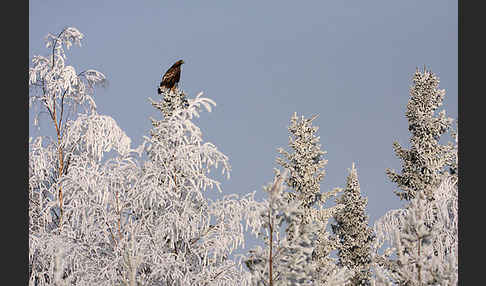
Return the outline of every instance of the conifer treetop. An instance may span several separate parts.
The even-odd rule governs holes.
[[[445,145],[439,144],[439,140],[442,135],[451,130],[451,126],[453,119],[446,116],[445,110],[440,111],[436,116],[435,111],[441,106],[445,95],[445,90],[439,88],[439,78],[432,72],[424,68],[423,73],[417,69],[412,78],[413,84],[410,89],[410,97],[405,115],[409,123],[409,131],[411,132],[410,145],[410,149],[403,148],[398,142],[394,142],[393,146],[395,153],[402,161],[402,170],[401,174],[389,169],[386,172],[391,181],[397,184],[401,191],[394,191],[401,199],[409,200],[415,196],[417,192],[425,191],[428,200],[433,199],[433,194],[430,192],[440,184],[440,175],[444,172],[446,167],[453,166],[455,159],[452,143]]]
[[[293,192],[292,196],[298,196],[305,207],[309,207],[316,202],[320,189],[320,183],[325,175],[324,167],[328,162],[322,157],[328,152],[321,150],[320,138],[316,134],[318,127],[312,125],[312,121],[319,117],[316,115],[307,120],[303,115],[299,120],[295,112],[291,118],[291,123],[288,128],[289,132],[289,147],[293,152],[291,153],[281,148],[277,150],[283,157],[277,159],[277,163],[291,172],[286,181],[287,184]]]
[[[361,194],[357,171],[354,162],[348,176],[346,186],[341,196],[336,199],[336,203],[344,205],[334,216],[337,223],[332,225],[332,229],[338,240],[337,246],[339,261],[339,265],[355,270],[355,274],[352,280],[354,285],[369,285],[371,278],[371,246],[374,239],[374,235],[372,229],[368,224],[368,216],[366,212],[367,198],[363,198]]]

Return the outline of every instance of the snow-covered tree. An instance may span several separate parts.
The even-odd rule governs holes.
[[[105,255],[106,260],[93,262],[93,257],[100,253],[110,253],[106,224],[96,225],[107,221],[112,213],[111,197],[105,192],[109,182],[106,177],[116,178],[118,175],[126,181],[131,178],[131,171],[124,174],[122,168],[129,169],[135,166],[129,158],[131,153],[130,140],[111,117],[98,115],[93,97],[94,87],[105,82],[107,78],[101,73],[94,70],[88,70],[77,73],[73,66],[66,65],[66,58],[65,48],[69,49],[74,44],[80,45],[84,35],[75,28],[69,27],[57,35],[48,34],[46,38],[47,47],[52,48],[49,57],[33,56],[33,66],[29,68],[29,105],[34,108],[34,126],[38,126],[38,114],[48,113],[54,129],[55,140],[48,136],[40,136],[29,140],[29,285],[55,285],[72,284],[83,285],[86,278],[91,277],[91,269],[98,267],[102,270],[104,263],[109,263],[110,255]],[[112,159],[107,161],[104,154],[111,151],[115,153]]]
[[[324,167],[328,162],[322,157],[327,153],[321,149],[320,138],[316,135],[318,127],[311,124],[318,116],[314,116],[308,119],[303,116],[300,119],[295,112],[291,118],[291,123],[288,128],[289,134],[289,144],[290,152],[286,151],[282,148],[278,148],[278,152],[284,157],[277,158],[277,163],[288,170],[290,174],[285,181],[291,192],[283,193],[287,199],[298,205],[302,209],[298,219],[302,222],[298,223],[302,227],[309,223],[317,223],[320,227],[316,239],[315,248],[313,254],[313,258],[318,264],[317,270],[319,274],[318,284],[333,283],[336,277],[340,277],[338,280],[349,274],[345,268],[339,269],[334,258],[330,257],[330,253],[336,249],[336,243],[327,229],[328,222],[332,217],[342,206],[325,207],[324,205],[330,197],[335,196],[342,190],[339,187],[325,193],[320,191],[320,183],[325,175],[325,171]],[[299,236],[299,228],[289,225],[287,232],[290,239]]]
[[[38,189],[33,196],[39,195],[45,190],[49,193],[51,201],[57,199],[57,208],[55,212],[57,217],[57,226],[62,228],[63,209],[63,192],[62,187],[57,185],[61,177],[68,170],[71,150],[66,137],[69,132],[69,125],[73,122],[76,111],[81,108],[84,113],[96,116],[96,106],[92,97],[95,86],[106,83],[106,78],[101,72],[91,69],[77,73],[74,67],[66,64],[66,52],[64,48],[69,49],[73,44],[80,46],[84,35],[74,27],[64,28],[57,36],[50,33],[46,36],[46,47],[51,49],[49,56],[34,56],[32,60],[33,66],[29,68],[29,106],[35,109],[34,125],[38,124],[38,115],[48,113],[55,131],[56,136],[55,140],[47,141],[51,138],[37,138],[34,142],[38,145],[44,143],[49,146],[45,147],[51,152],[55,149],[56,157],[43,158],[55,164],[53,165],[45,166],[45,178],[48,182],[40,182],[42,191]],[[39,170],[30,170],[34,172],[42,172]]]
[[[368,225],[368,215],[366,214],[367,198],[363,198],[361,194],[357,171],[353,162],[347,180],[346,187],[340,197],[336,199],[336,203],[344,205],[344,208],[340,209],[334,216],[336,223],[332,225],[333,234],[337,235],[339,241],[337,245],[339,261],[339,265],[347,267],[354,270],[355,274],[351,280],[349,285],[370,285],[371,271],[371,245],[374,239],[373,229]]]
[[[446,118],[443,110],[436,118],[433,113],[442,103],[445,92],[438,89],[438,77],[425,69],[423,73],[417,71],[414,75],[414,85],[411,89],[411,95],[406,114],[409,119],[409,129],[412,133],[411,150],[405,150],[395,143],[395,151],[403,161],[402,176],[387,169],[388,175],[392,181],[397,183],[403,192],[396,194],[410,202],[402,209],[392,210],[375,222],[374,229],[377,236],[373,258],[376,268],[376,285],[390,285],[394,283],[401,285],[457,285],[458,196],[457,175],[457,133],[453,132],[456,142],[441,146],[438,141],[440,136],[451,129],[452,118]],[[381,254],[377,253],[386,243],[390,244]]]
[[[395,153],[402,161],[402,173],[400,174],[387,168],[386,172],[391,181],[397,184],[401,191],[394,191],[401,199],[409,200],[415,197],[417,192],[425,192],[426,198],[432,201],[433,197],[432,190],[438,187],[440,183],[440,175],[445,172],[447,168],[457,168],[455,153],[452,143],[445,145],[440,145],[439,140],[442,135],[451,130],[452,118],[446,117],[445,110],[440,111],[436,116],[435,111],[441,106],[446,91],[439,89],[439,79],[435,74],[430,71],[425,69],[422,73],[417,69],[413,76],[413,84],[410,89],[410,98],[407,107],[406,116],[409,123],[409,130],[412,134],[410,140],[410,149],[403,148],[397,141],[393,143]]]
[[[240,199],[235,195],[226,196],[222,199],[213,202],[205,198],[204,190],[215,188],[220,189],[220,183],[207,175],[211,169],[221,166],[222,172],[229,177],[230,167],[227,156],[222,153],[211,143],[202,141],[202,131],[190,120],[198,115],[203,106],[209,111],[215,103],[208,98],[204,98],[201,93],[194,98],[187,99],[182,91],[176,90],[177,95],[172,94],[172,98],[180,102],[187,100],[187,104],[167,103],[167,99],[152,101],[152,105],[164,114],[164,119],[151,121],[153,126],[149,137],[145,137],[149,159],[143,166],[143,179],[133,193],[133,197],[130,201],[136,201],[138,206],[133,212],[135,219],[143,222],[144,228],[134,229],[136,236],[148,238],[146,242],[140,240],[137,255],[145,258],[144,265],[150,270],[144,285],[237,285],[241,282],[238,278],[243,273],[238,263],[228,259],[232,252],[244,242],[242,223],[253,200],[251,195]],[[164,97],[171,94],[163,93]],[[134,256],[133,263],[137,261]]]
[[[204,191],[214,188],[220,189],[220,183],[208,176],[209,171],[220,166],[223,172],[229,176],[230,167],[227,158],[212,143],[202,141],[202,131],[191,121],[203,107],[210,111],[213,101],[198,94],[195,99],[187,99],[181,90],[151,104],[164,114],[163,120],[152,120],[153,128],[143,144],[133,150],[129,138],[111,117],[98,114],[92,94],[94,85],[104,82],[105,78],[101,73],[91,70],[76,74],[73,67],[64,65],[66,58],[63,47],[78,43],[84,37],[76,28],[67,28],[57,36],[48,35],[48,46],[54,46],[50,57],[35,56],[29,73],[31,107],[45,109],[54,123],[56,140],[45,136],[30,139],[29,160],[29,285],[238,285],[244,271],[239,263],[229,259],[230,253],[244,243],[242,220],[248,219],[247,210],[254,202],[251,194],[243,198],[231,194],[213,202],[204,197]],[[176,103],[177,98],[186,101],[182,104]],[[147,161],[140,155],[146,151]],[[72,118],[67,117],[68,109]]]
[[[290,176],[286,179],[286,183],[291,191],[289,194],[290,199],[297,198],[303,207],[308,209],[315,204],[319,198],[320,192],[320,183],[325,175],[325,166],[328,162],[323,157],[327,152],[323,151],[319,142],[320,138],[315,134],[318,130],[318,126],[312,126],[312,122],[317,116],[307,119],[302,116],[300,120],[295,112],[290,121],[290,126],[288,127],[289,135],[289,146],[292,152],[288,152],[280,147],[277,151],[284,157],[277,158],[277,163],[290,171]]]

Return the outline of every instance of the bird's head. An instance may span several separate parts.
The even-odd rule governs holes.
[[[175,63],[178,65],[180,65],[184,64],[184,62],[181,58],[181,60],[179,60]]]

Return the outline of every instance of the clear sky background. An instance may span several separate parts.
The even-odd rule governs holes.
[[[403,205],[392,191],[396,188],[385,175],[385,168],[400,170],[400,161],[393,153],[392,142],[396,140],[406,147],[410,136],[405,115],[412,75],[417,67],[427,66],[441,78],[440,87],[447,91],[443,107],[451,118],[457,119],[458,85],[458,3],[452,0],[362,1],[341,0],[325,1],[29,1],[29,57],[48,54],[43,38],[49,33],[57,34],[66,26],[77,27],[85,36],[81,48],[75,47],[68,52],[68,63],[79,71],[90,68],[102,71],[109,80],[109,88],[96,90],[95,97],[99,113],[113,117],[137,146],[151,127],[149,117],[161,118],[147,98],[157,99],[157,90],[162,74],[178,59],[184,59],[180,87],[192,98],[200,91],[218,103],[211,113],[203,112],[197,122],[203,132],[205,140],[213,143],[230,158],[232,169],[231,178],[222,182],[224,194],[257,192],[259,198],[263,197],[262,186],[272,181],[277,147],[288,147],[288,127],[292,113],[308,117],[319,114],[315,121],[323,150],[327,151],[326,175],[321,185],[321,191],[328,191],[335,187],[344,187],[348,169],[354,161],[358,171],[362,195],[368,198],[370,225],[387,211]],[[52,128],[45,117],[42,128]],[[30,129],[30,136],[37,136],[40,132]]]

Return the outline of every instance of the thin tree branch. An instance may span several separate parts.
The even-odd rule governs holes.
[[[59,37],[68,29],[67,27],[65,28],[59,33],[54,42],[53,45],[52,53],[53,57],[52,64],[52,68],[54,68],[54,57],[55,59],[54,54],[55,48],[57,44]]]

